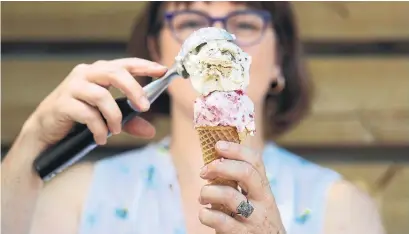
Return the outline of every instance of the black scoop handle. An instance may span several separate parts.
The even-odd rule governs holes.
[[[92,150],[98,146],[95,142],[92,133],[85,124],[76,123],[69,133],[60,141],[46,149],[38,156],[34,162],[34,169],[44,181],[48,181],[58,174],[84,157]],[[135,109],[132,106],[126,98],[118,98],[116,101],[122,113],[123,118],[122,122],[122,126],[140,113]],[[111,136],[110,132],[107,137]]]

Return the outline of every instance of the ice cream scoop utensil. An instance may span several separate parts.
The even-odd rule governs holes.
[[[88,129],[86,125],[77,123],[64,138],[41,153],[34,162],[34,169],[44,181],[49,180],[59,173],[80,160],[92,150],[98,146],[94,141],[92,132]],[[234,38],[226,31],[214,28],[207,28],[199,30],[187,40],[182,46],[181,50],[175,63],[164,76],[146,85],[143,89],[147,96],[148,100],[152,103],[160,96],[174,78],[180,76],[188,79],[189,75],[183,67],[183,58],[190,51],[195,49],[202,44],[212,40],[233,40]],[[131,105],[130,101],[126,98],[118,98],[116,101],[123,115],[122,126],[134,117],[141,113]],[[112,135],[109,132],[108,137]]]

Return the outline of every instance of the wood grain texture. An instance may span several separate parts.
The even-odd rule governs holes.
[[[141,2],[19,2],[2,3],[2,36],[3,40],[23,39],[40,40],[97,40],[127,40],[132,26],[139,12],[142,10],[145,3]]]
[[[311,115],[292,131],[280,138],[278,142],[287,145],[371,145],[380,144],[395,145],[409,144],[409,93],[407,89],[409,85],[409,60],[402,58],[313,58],[308,58],[308,62],[316,88],[316,98]],[[47,60],[2,60],[2,142],[9,142],[17,135],[24,121],[46,95],[52,91],[64,78],[76,64],[83,62],[90,62],[94,59],[72,58],[71,59]],[[121,135],[110,139],[109,144],[116,145],[124,145],[135,144],[145,142],[125,135]],[[168,119],[164,117],[158,121],[158,132],[157,139],[166,135],[170,129]],[[114,90],[114,96],[119,96],[119,92]]]
[[[296,2],[294,4],[297,17],[299,21],[300,29],[302,37],[309,40],[366,40],[387,39],[409,39],[409,13],[409,3],[405,2]]]
[[[408,90],[409,84],[409,57],[391,58],[391,59],[379,57],[348,57],[344,58],[338,57],[328,57],[324,59],[308,59],[308,65],[313,77],[316,89],[316,101],[313,108],[315,112],[341,112],[363,110],[392,110],[409,109],[409,94]]]
[[[10,2],[4,2],[2,6],[2,40],[20,39],[51,40],[68,40],[72,39],[95,40],[118,40],[123,41],[128,39],[130,31],[135,19],[143,9],[145,3],[140,2]],[[409,3],[405,2],[293,2],[294,8],[299,22],[302,38],[309,40],[369,40],[409,39]]]

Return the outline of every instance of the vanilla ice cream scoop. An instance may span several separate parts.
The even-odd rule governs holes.
[[[182,49],[184,56],[175,57],[179,64],[183,64],[183,68],[189,75],[194,89],[202,95],[207,95],[211,92],[216,91],[224,91],[245,90],[249,83],[249,70],[251,62],[251,57],[242,50],[237,45],[233,43],[234,36],[229,37],[211,36],[214,35],[225,35],[221,32],[227,33],[225,30],[217,28],[204,28],[192,34],[193,38],[201,38],[197,35],[204,35],[206,41],[197,46],[198,42],[196,39],[196,47],[192,46],[189,51]],[[185,41],[189,42],[190,37]]]

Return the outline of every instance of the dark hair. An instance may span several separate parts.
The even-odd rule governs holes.
[[[281,70],[282,74],[285,79],[285,88],[281,93],[274,95],[268,95],[265,102],[266,103],[265,114],[266,114],[265,123],[269,126],[266,133],[273,136],[283,133],[297,124],[308,112],[311,102],[311,96],[312,87],[302,59],[302,51],[301,44],[292,8],[290,2],[253,2],[250,1],[241,3],[259,9],[263,9],[269,11],[272,17],[272,25],[275,30],[277,36],[278,42],[277,48],[278,52],[278,60],[281,66]],[[148,2],[146,11],[135,24],[128,47],[129,53],[133,56],[151,60],[147,42],[149,37],[156,37],[163,26],[163,2]],[[152,115],[163,114],[169,115],[170,106],[168,94],[163,94],[156,102],[148,113],[152,118]],[[142,85],[151,80],[145,77],[141,79]]]

